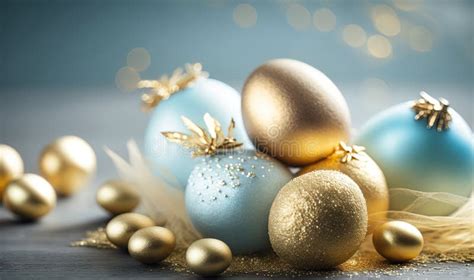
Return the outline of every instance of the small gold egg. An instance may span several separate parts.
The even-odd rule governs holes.
[[[133,188],[133,187],[125,182],[117,180],[109,180],[102,184],[99,188],[96,195],[96,199],[98,204],[113,215],[116,215],[133,211],[138,205],[140,201],[139,195]]]
[[[227,244],[217,239],[206,238],[195,241],[186,251],[186,261],[189,268],[193,272],[202,276],[215,276],[220,274],[226,270],[230,266],[232,259],[232,254],[231,250]]]
[[[118,247],[125,249],[128,247],[129,240],[134,233],[139,230],[145,228],[155,226],[155,222],[150,218],[144,215],[136,213],[126,213],[115,217],[107,224],[106,229],[106,234],[109,241]]]
[[[5,188],[9,183],[11,181],[18,178],[23,174],[24,170],[24,166],[21,157],[15,149],[7,145],[0,144],[0,200],[1,202],[3,192]]]
[[[373,234],[373,245],[378,253],[391,262],[404,262],[415,258],[419,255],[423,248],[424,241],[421,232],[414,226],[406,222],[400,221],[390,221],[378,227]]]
[[[76,192],[82,187],[88,183],[95,173],[96,169],[96,157],[94,151],[88,143],[79,137],[73,136],[65,136],[56,140],[45,147],[40,156],[39,163],[40,172],[51,184],[59,195],[68,196]]]
[[[43,178],[34,174],[26,174],[21,177],[11,182],[5,189],[3,200],[5,207],[15,214],[24,219],[32,220],[37,219],[47,214],[55,207],[56,201],[56,193],[50,184]]]
[[[141,262],[147,264],[159,263],[170,255],[176,246],[176,240],[174,234],[166,228],[157,226],[145,228],[139,230],[132,235],[128,243],[128,250],[131,256]]]

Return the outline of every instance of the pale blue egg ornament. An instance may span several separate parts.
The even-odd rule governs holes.
[[[452,194],[466,198],[471,195],[473,188],[473,169],[474,153],[472,133],[471,129],[462,117],[453,109],[448,107],[449,103],[444,99],[437,100],[422,91],[422,97],[417,101],[404,103],[385,110],[371,119],[361,130],[355,142],[366,147],[367,151],[382,169],[387,181],[389,188],[405,188],[423,193],[419,194],[399,193],[390,197],[390,208],[394,210],[405,210],[426,215],[449,215],[460,206],[451,204],[447,195],[439,195],[434,199],[426,199],[426,193],[434,193],[438,192]],[[414,200],[419,195],[425,196],[423,200]]]
[[[158,81],[142,81],[140,87],[149,89],[150,93],[144,95],[144,102],[147,107],[153,110],[145,133],[144,144],[144,155],[150,163],[154,174],[161,177],[169,183],[182,189],[186,186],[187,180],[196,162],[184,148],[177,144],[169,142],[160,134],[164,131],[184,131],[186,128],[180,120],[180,116],[184,115],[199,121],[207,111],[221,120],[230,120],[232,116],[237,123],[236,136],[243,141],[245,147],[251,148],[252,146],[243,127],[240,109],[240,96],[236,90],[224,83],[213,79],[207,79],[201,70],[200,64],[188,65],[186,73],[176,72],[169,79],[165,77]]]
[[[203,236],[216,238],[227,243],[235,254],[245,254],[271,249],[268,233],[268,216],[273,201],[279,191],[286,183],[292,179],[292,175],[288,168],[276,160],[255,150],[235,149],[241,145],[232,136],[232,127],[228,136],[224,137],[219,123],[206,115],[206,120],[210,133],[208,134],[201,129],[191,135],[187,135],[169,133],[165,134],[169,140],[179,142],[184,145],[194,149],[194,155],[199,156],[198,163],[191,172],[185,192],[185,203],[188,214],[194,226]],[[198,137],[192,135],[203,135]],[[192,128],[192,124],[187,126]],[[195,140],[200,139],[204,141]]]

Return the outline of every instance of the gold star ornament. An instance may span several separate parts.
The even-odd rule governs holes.
[[[338,146],[336,147],[334,153],[330,156],[333,157],[340,158],[340,162],[345,163],[347,163],[354,159],[355,160],[363,160],[366,155],[364,151],[365,151],[365,147],[354,145],[350,146],[345,143],[346,142],[340,141]]]

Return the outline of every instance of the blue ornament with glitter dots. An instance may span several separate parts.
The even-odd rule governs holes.
[[[286,167],[276,160],[264,154],[251,150],[237,150],[202,158],[191,173],[185,192],[185,203],[188,214],[194,226],[203,236],[219,239],[227,243],[235,254],[246,254],[266,250],[270,248],[268,233],[268,216],[273,201],[280,189],[292,178],[292,174]]]

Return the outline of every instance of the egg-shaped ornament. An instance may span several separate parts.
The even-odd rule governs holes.
[[[228,245],[220,240],[211,238],[205,238],[193,242],[186,251],[186,262],[190,270],[199,275],[207,277],[212,276],[216,276],[224,272],[230,265],[232,261],[232,252]]]
[[[178,70],[169,78],[164,77],[159,81],[141,81],[138,87],[149,89],[149,93],[143,95],[143,100],[146,107],[153,110],[145,133],[144,146],[144,154],[151,164],[154,173],[172,185],[182,189],[186,186],[187,180],[196,162],[182,146],[169,142],[161,135],[161,131],[185,131],[186,127],[180,120],[181,115],[185,115],[194,120],[200,120],[206,111],[221,120],[230,120],[233,116],[237,124],[236,135],[243,142],[246,147],[253,147],[248,138],[242,124],[240,108],[240,97],[237,91],[228,85],[220,81],[206,78],[208,73],[203,72],[201,64],[187,65],[185,73]]]
[[[368,234],[372,233],[378,224],[385,222],[387,213],[389,206],[389,200],[388,189],[385,178],[381,170],[368,154],[364,152],[365,148],[361,146],[354,145],[350,146],[341,141],[333,153],[329,157],[314,164],[305,167],[300,170],[298,175],[305,174],[317,170],[337,170],[347,175],[358,185],[362,192],[366,201],[368,216]]]
[[[145,228],[151,227],[157,224],[149,217],[141,214],[135,213],[126,213],[117,216],[109,221],[105,229],[106,235],[109,241],[116,246],[123,249],[127,249],[129,241],[132,235],[139,230]]]
[[[296,268],[305,269],[326,269],[334,267],[348,260],[358,249],[366,236],[367,226],[367,211],[364,196],[355,182],[346,175],[338,171],[330,170],[317,170],[295,178],[282,188],[275,199],[271,208],[269,220],[269,234],[272,246],[277,255]]]
[[[330,155],[339,141],[348,141],[351,127],[349,109],[343,96],[334,83],[323,73],[311,66],[299,61],[288,59],[275,59],[267,62],[256,69],[246,80],[242,94],[242,113],[245,126],[250,138],[257,149],[274,157],[289,165],[296,166],[301,166],[313,163]]]
[[[380,167],[385,175],[390,192],[390,210],[403,210],[431,216],[448,215],[455,211],[461,205],[453,205],[448,194],[465,197],[469,197],[472,193],[474,181],[472,169],[474,158],[474,148],[472,144],[472,130],[463,118],[453,109],[449,107],[448,101],[442,98],[437,100],[422,91],[420,99],[395,106],[384,111],[372,118],[362,129],[355,142],[366,147],[368,153]]]
[[[84,140],[76,136],[65,136],[55,140],[43,149],[39,159],[39,168],[42,176],[49,181],[58,194],[62,196],[69,196],[75,193],[88,184],[95,174],[97,165],[95,152],[89,144]]]
[[[116,215],[125,213],[133,211],[139,204],[140,200],[140,197],[138,193],[133,187],[134,186],[126,182],[118,180],[108,180],[101,185],[98,190],[96,194],[96,200],[98,204],[112,215]]]
[[[0,144],[0,200],[1,202],[3,192],[6,186],[13,180],[18,178],[23,175],[24,169],[24,165],[21,157],[17,151],[13,148],[7,145]]]
[[[187,119],[188,127],[194,132],[190,135],[169,132],[164,134],[169,140],[179,142],[183,145],[193,149],[193,155],[200,157],[189,178],[185,193],[185,206],[194,227],[205,237],[216,238],[225,242],[235,254],[247,254],[271,248],[268,237],[268,214],[274,198],[278,192],[292,177],[291,172],[282,164],[263,153],[254,150],[238,149],[242,145],[231,135],[234,125],[232,121],[228,131],[228,135],[224,136],[220,123],[207,113],[204,118],[209,130],[209,133]]]

